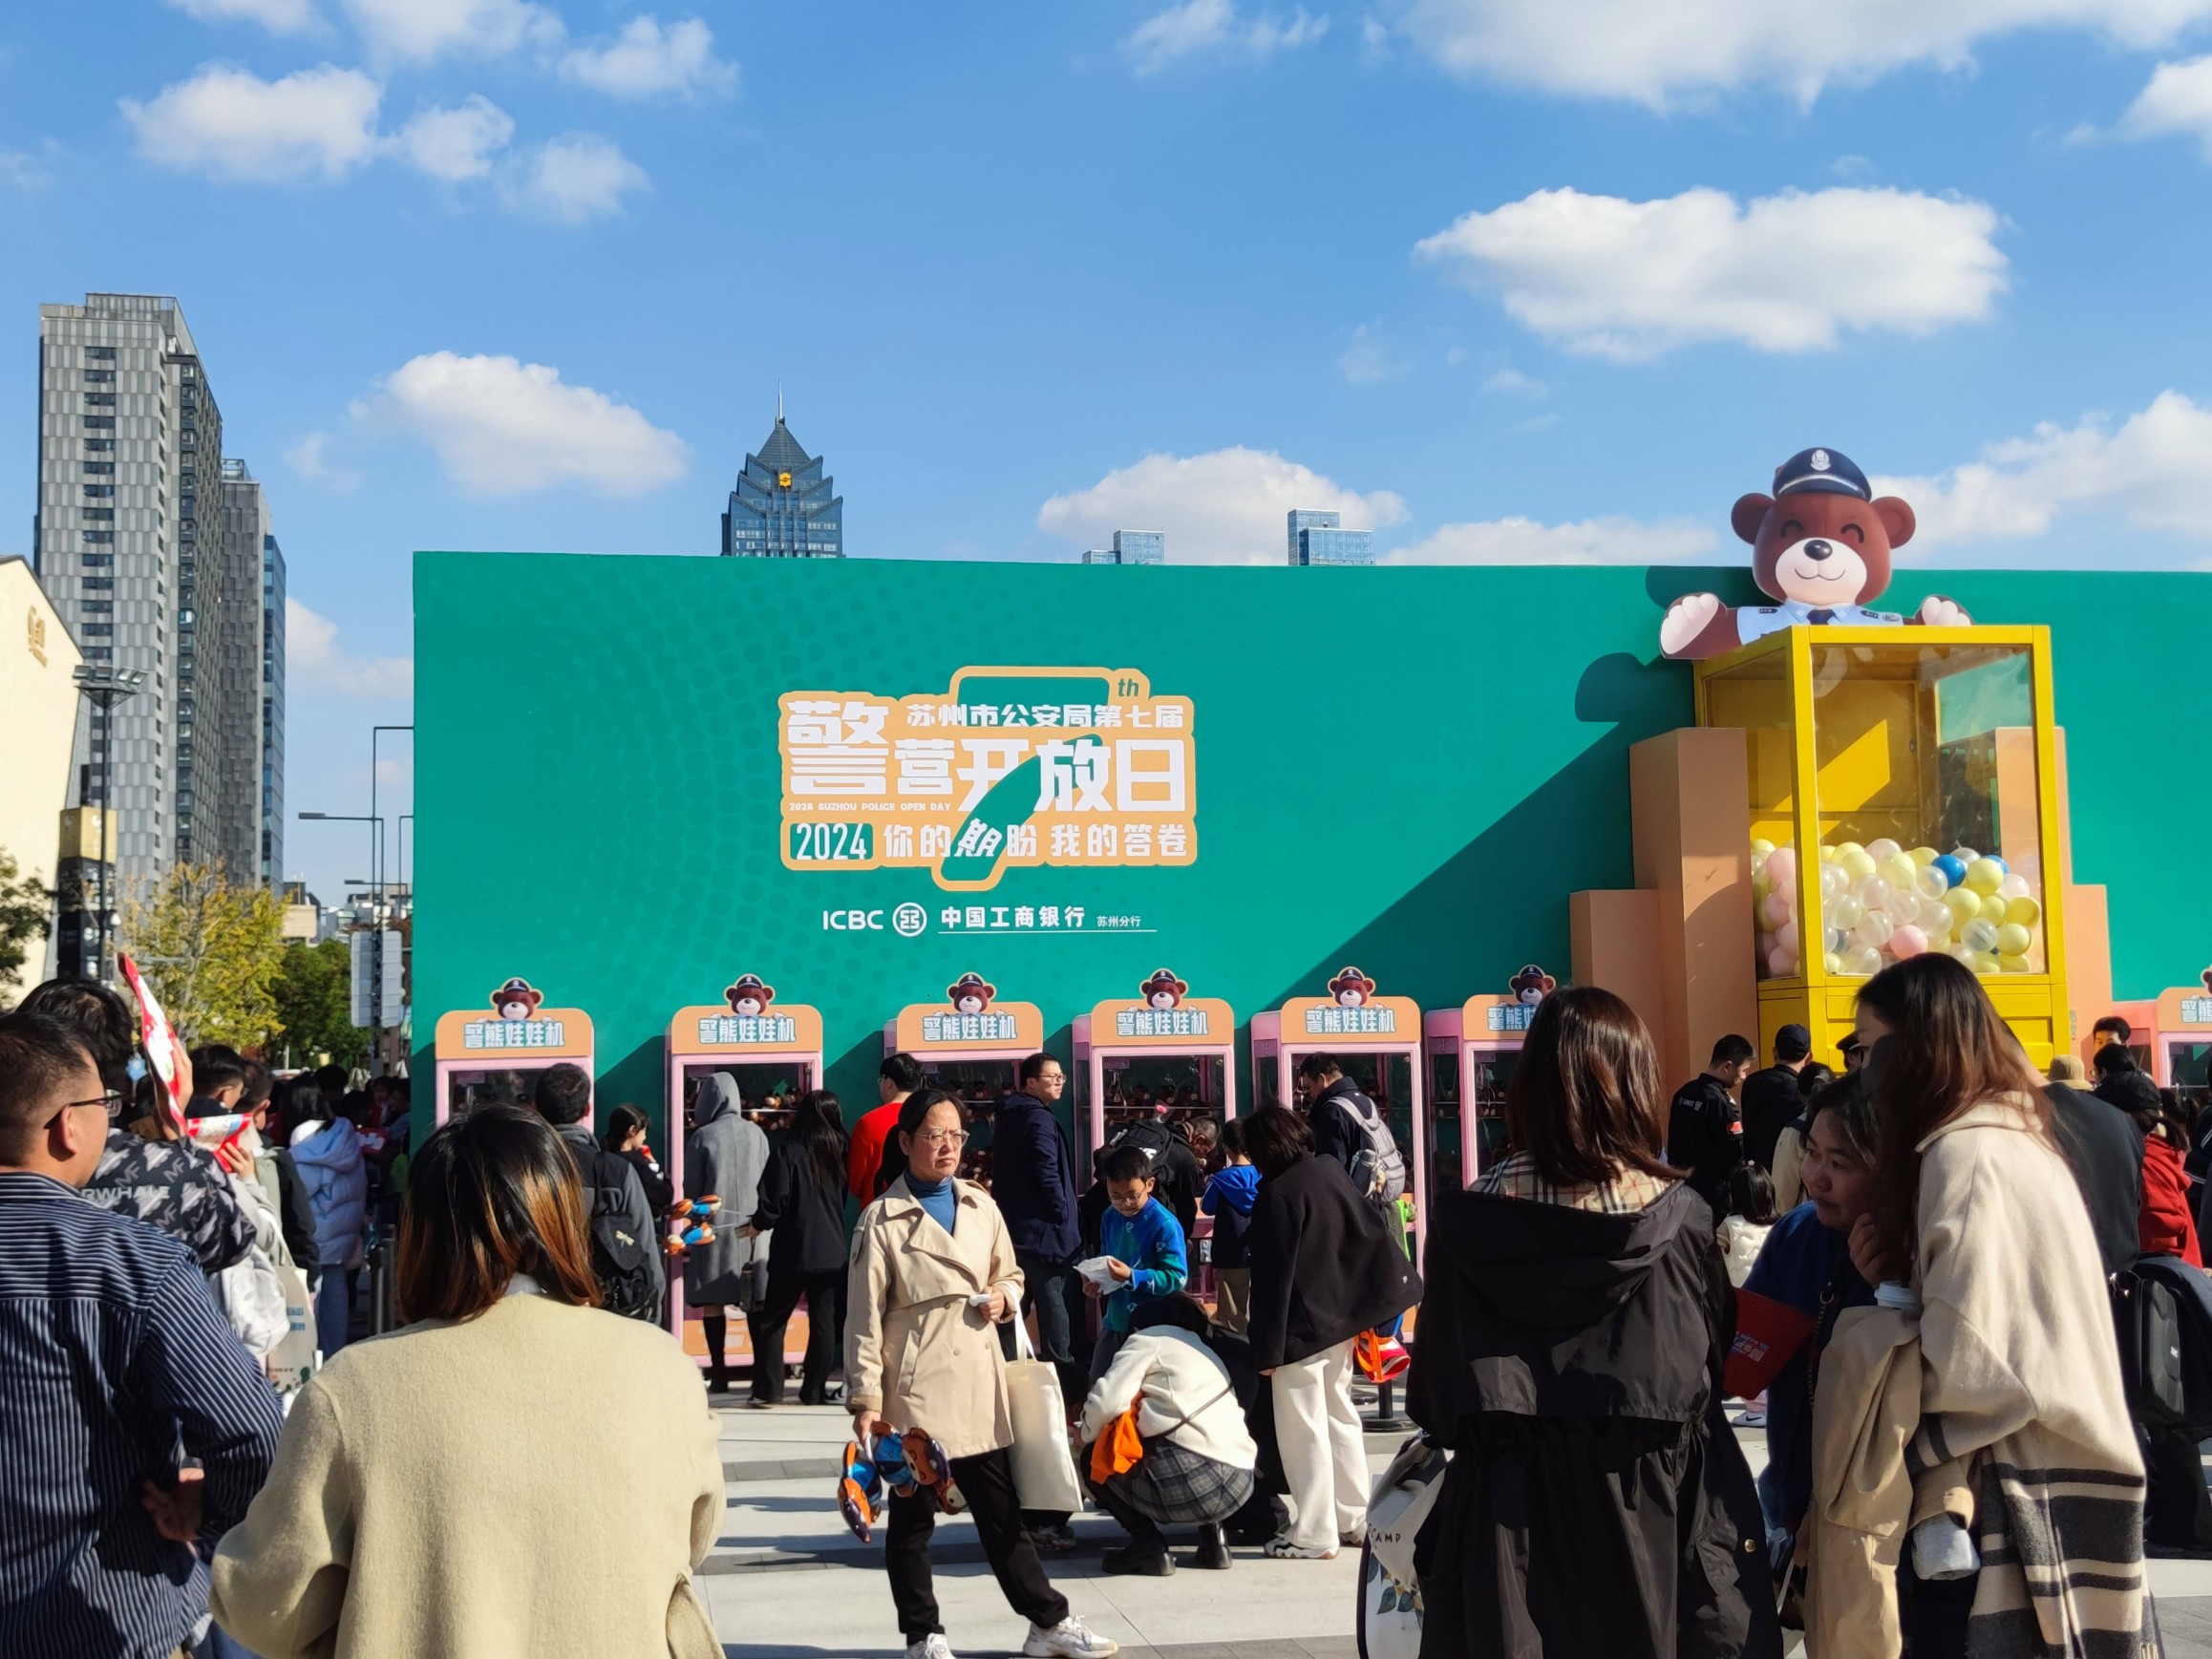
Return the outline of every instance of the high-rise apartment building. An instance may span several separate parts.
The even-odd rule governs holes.
[[[1288,564],[1295,565],[1327,564],[1373,564],[1372,531],[1343,529],[1339,512],[1321,510],[1292,510],[1287,514]]]
[[[204,367],[177,301],[160,295],[88,294],[83,304],[41,306],[38,492],[32,557],[41,584],[94,664],[145,672],[139,692],[105,715],[88,712],[83,795],[114,811],[118,875],[125,887],[159,878],[174,861],[224,861],[236,880],[261,877],[263,545],[269,529],[266,502],[242,465],[227,477],[222,459],[222,419]]]
[[[278,890],[284,886],[284,784],[286,681],[286,564],[275,535],[266,534],[263,542],[261,695],[262,703],[260,872],[263,885]]]
[[[1103,550],[1085,550],[1081,563],[1088,564],[1165,564],[1164,532],[1153,530],[1117,530],[1112,533],[1110,546]]]
[[[787,429],[779,394],[776,424],[758,453],[747,455],[722,519],[723,556],[788,558],[842,558],[841,502],[820,458],[809,457]]]

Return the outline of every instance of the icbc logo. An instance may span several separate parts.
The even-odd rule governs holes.
[[[884,930],[884,910],[841,909],[822,911],[822,925],[825,930],[845,931]]]

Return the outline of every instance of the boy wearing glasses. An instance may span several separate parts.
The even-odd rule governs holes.
[[[1102,1376],[1128,1335],[1138,1303],[1181,1290],[1188,1279],[1184,1232],[1176,1218],[1154,1196],[1156,1181],[1152,1159],[1143,1147],[1125,1143],[1107,1153],[1102,1169],[1110,1205],[1101,1222],[1100,1239],[1106,1268],[1116,1284],[1110,1291],[1095,1280],[1085,1279],[1086,1293],[1104,1298],[1102,1333],[1094,1354],[1090,1381]]]

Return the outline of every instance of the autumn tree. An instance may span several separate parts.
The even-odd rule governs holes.
[[[14,857],[0,848],[0,986],[10,983],[24,966],[31,948],[45,938],[53,893],[33,875],[23,874]]]
[[[118,930],[121,949],[130,954],[186,1044],[223,1043],[242,1048],[266,1046],[282,1032],[274,991],[284,954],[282,901],[266,887],[229,882],[221,863],[198,864],[179,862],[152,887],[126,895]]]
[[[329,1061],[350,1069],[366,1061],[371,1032],[351,1023],[351,951],[347,940],[335,937],[318,944],[292,942],[285,946],[274,991],[283,1043],[288,1047],[293,1064],[311,1064],[316,1053],[328,1054]]]

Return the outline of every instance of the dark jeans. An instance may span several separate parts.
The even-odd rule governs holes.
[[[1069,1616],[1068,1602],[1050,1584],[1038,1556],[1023,1529],[1008,1452],[999,1450],[951,1460],[951,1474],[967,1502],[997,1581],[1010,1606],[1036,1625],[1051,1627]],[[926,1491],[890,1499],[884,1561],[904,1639],[910,1645],[943,1629],[935,1598],[928,1548],[935,1522],[936,1501]]]
[[[1908,1537],[1898,1571],[1904,1659],[1963,1659],[1967,1651],[1967,1627],[1978,1581],[1978,1573],[1959,1580],[1923,1581],[1914,1569],[1911,1544]]]
[[[1085,1367],[1077,1362],[1077,1351],[1083,1340],[1085,1302],[1079,1275],[1074,1272],[1073,1261],[1055,1262],[1044,1256],[1016,1251],[1016,1262],[1024,1276],[1023,1312],[1035,1309],[1038,1357],[1053,1363],[1058,1372],[1064,1395],[1072,1406],[1079,1399],[1085,1378]]]
[[[835,1361],[839,1341],[837,1310],[839,1287],[846,1276],[840,1270],[821,1273],[782,1275],[771,1273],[763,1307],[746,1316],[755,1358],[751,1396],[780,1405],[785,1395],[784,1338],[790,1318],[802,1296],[807,1304],[809,1329],[799,1397],[801,1405],[824,1404],[826,1380]]]

